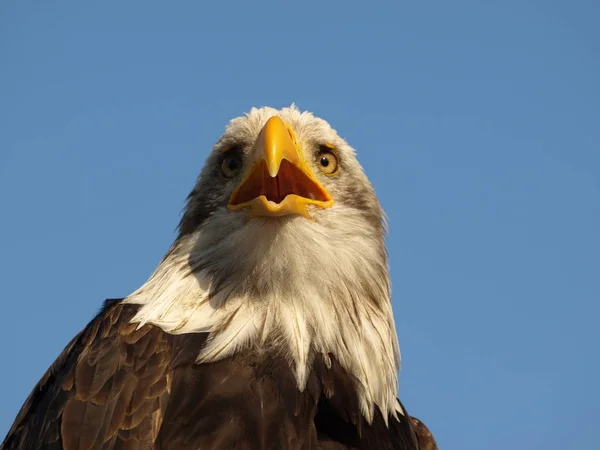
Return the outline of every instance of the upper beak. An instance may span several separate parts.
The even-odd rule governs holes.
[[[306,207],[311,204],[323,208],[328,208],[333,205],[333,201],[325,188],[318,182],[310,165],[299,152],[293,131],[290,126],[277,116],[273,116],[266,122],[250,155],[250,162],[240,184],[232,194],[228,206],[230,210],[249,209],[250,214],[256,216],[280,216],[292,214],[297,214],[310,218]]]

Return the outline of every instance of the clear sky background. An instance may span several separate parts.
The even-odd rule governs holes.
[[[432,427],[442,450],[569,449],[597,448],[600,413],[600,297],[600,3],[596,1],[474,1],[313,2],[0,1],[0,361],[0,436],[5,434],[32,387],[71,338],[90,320],[106,297],[125,296],[145,281],[172,241],[184,201],[210,149],[230,119],[258,105],[286,106],[294,102],[328,120],[355,148],[389,216],[394,307],[403,356],[399,394],[410,411]]]

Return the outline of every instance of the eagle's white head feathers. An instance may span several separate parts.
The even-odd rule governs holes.
[[[203,332],[211,333],[206,346],[198,350],[198,362],[213,361],[246,351],[268,352],[275,351],[285,355],[294,371],[299,389],[303,390],[314,358],[321,358],[330,366],[330,354],[354,377],[362,412],[371,421],[376,404],[385,416],[396,415],[397,373],[400,357],[391,304],[390,288],[384,239],[385,231],[384,215],[372,187],[355,157],[353,149],[323,120],[293,106],[279,110],[266,107],[252,110],[244,116],[232,120],[215,146],[188,200],[177,240],[146,283],[127,298],[127,302],[142,305],[134,321],[153,324],[173,334]],[[332,207],[307,206],[313,220],[297,215],[249,218],[245,211],[232,211],[228,204],[233,192],[241,182],[241,175],[223,174],[223,156],[236,151],[242,166],[246,163],[267,121],[277,115],[292,129],[301,156],[313,166],[315,177],[333,199]],[[329,177],[318,170],[318,156],[323,146],[333,151],[339,162],[339,174]]]

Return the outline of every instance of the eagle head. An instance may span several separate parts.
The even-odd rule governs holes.
[[[156,325],[171,333],[204,332],[210,335],[205,347],[198,349],[198,362],[214,361],[244,351],[268,352],[275,351],[287,357],[300,390],[304,389],[307,377],[317,357],[330,366],[332,356],[353,375],[365,417],[372,417],[374,406],[394,414],[397,409],[396,395],[399,352],[391,306],[386,252],[384,214],[373,189],[352,149],[327,122],[293,106],[279,110],[268,107],[254,108],[248,113],[231,121],[211,152],[188,199],[175,242],[148,281],[128,298],[128,302],[142,305],[134,321]]]

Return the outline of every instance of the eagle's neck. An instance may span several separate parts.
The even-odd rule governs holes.
[[[339,236],[339,242],[313,223],[309,228],[302,222],[279,223],[254,221],[241,227],[214,220],[195,233],[178,240],[146,283],[125,300],[142,306],[133,321],[153,324],[172,334],[206,332],[211,334],[205,346],[198,350],[198,362],[215,361],[251,348],[261,351],[276,349],[287,358],[295,375],[299,389],[303,390],[315,358],[322,358],[326,365],[331,365],[330,354],[354,377],[362,413],[371,422],[376,404],[385,416],[396,415],[397,372],[399,361],[399,351],[391,307],[388,275],[384,252],[374,236]]]

